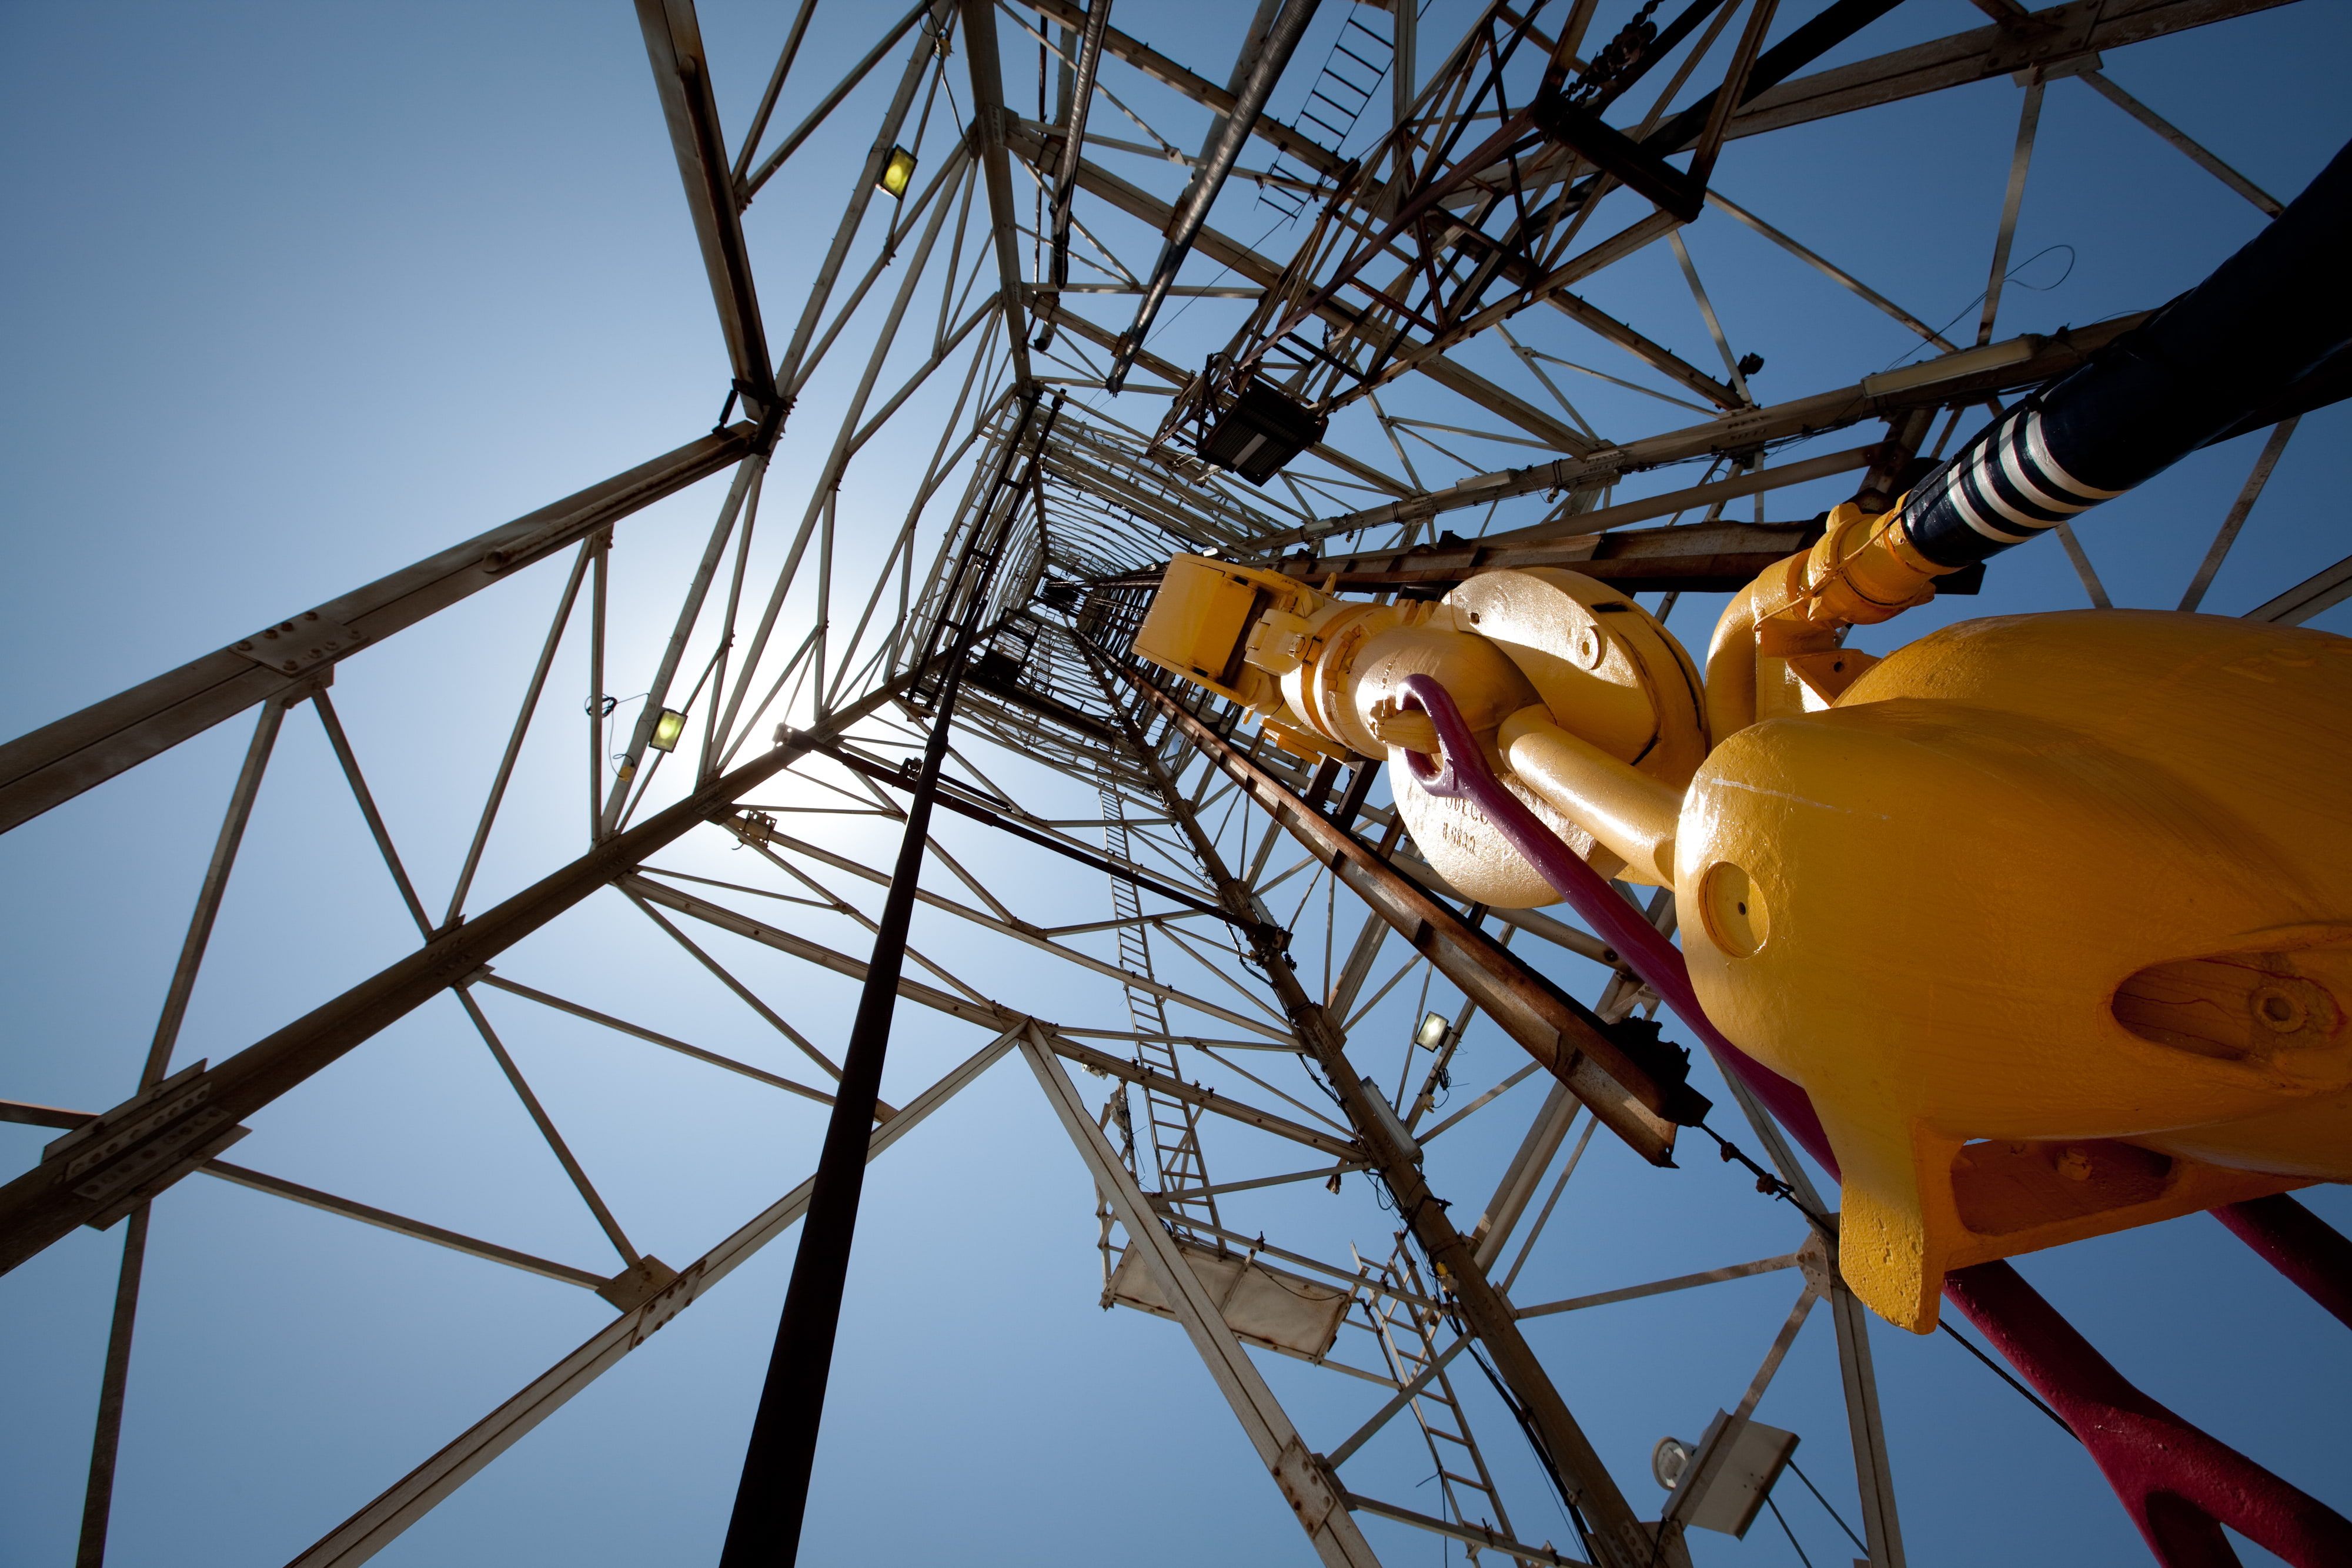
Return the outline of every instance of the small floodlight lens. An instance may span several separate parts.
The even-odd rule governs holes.
[[[673,750],[683,730],[687,716],[679,711],[664,709],[657,718],[648,743],[655,749],[666,752]]]
[[[879,188],[894,199],[902,198],[908,186],[917,165],[916,155],[902,148],[894,146],[888,155],[878,183]]]

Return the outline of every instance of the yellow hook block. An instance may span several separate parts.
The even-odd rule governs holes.
[[[1696,774],[1679,820],[1675,872],[1688,964],[1699,999],[1729,1038],[1808,1090],[1843,1167],[1842,1263],[1857,1293],[1890,1320],[1921,1333],[1933,1326],[1945,1270],[2352,1172],[2352,641],[2315,631],[2167,612],[2105,611],[2009,617],[1963,623],[1927,636],[1862,674],[1826,710],[1764,718],[1721,743]]]

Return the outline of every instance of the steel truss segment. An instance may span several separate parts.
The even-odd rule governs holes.
[[[1450,1357],[1437,1347],[1432,1313],[1400,1309],[1394,1294],[1385,1292],[1366,1304],[1385,1360],[1402,1387],[1408,1375],[1418,1388],[1410,1404],[1448,1510],[1455,1520],[1466,1521],[1475,1512],[1485,1527],[1507,1539],[1513,1531],[1508,1513],[1444,1364]],[[1407,1242],[1401,1236],[1390,1259],[1379,1269],[1378,1277],[1391,1289],[1400,1279],[1417,1291],[1423,1284]],[[1455,1468],[1466,1462],[1471,1474],[1461,1474]]]
[[[1748,21],[1690,174],[1666,167],[1581,110],[1568,110],[1547,78],[1548,95],[1512,113],[1504,105],[1503,72],[1532,29],[1513,12],[1495,8],[1470,36],[1486,47],[1458,51],[1437,84],[1475,106],[1496,101],[1496,127],[1472,149],[1458,145],[1469,121],[1457,119],[1430,147],[1426,162],[1412,167],[1414,142],[1402,126],[1371,151],[1367,165],[1336,192],[1305,246],[1223,357],[1219,375],[1234,389],[1279,352],[1309,354],[1287,385],[1321,410],[1339,406],[1530,305],[1547,300],[1725,407],[1746,403],[1742,394],[1710,379],[1639,333],[1563,291],[1698,214],[1700,192],[1728,112],[1774,8],[1765,0],[1748,8]],[[1551,201],[1539,193],[1570,175],[1578,162],[1575,148],[1669,206],[1569,260],[1562,260],[1611,183],[1604,175]],[[1336,311],[1343,333],[1317,349],[1296,334],[1307,319]],[[1371,267],[1392,257],[1403,266],[1394,283],[1376,284],[1366,276]],[[1596,138],[1627,149],[1622,157],[1595,152]],[[1580,133],[1562,128],[1563,112],[1588,128]],[[1171,413],[1171,425],[1200,405],[1195,401]],[[1486,298],[1498,279],[1510,285],[1498,299]],[[1564,448],[1581,455],[1593,444],[1580,440]],[[1419,330],[1423,341],[1406,343],[1406,329]]]
[[[1103,27],[1103,48],[1108,53],[1157,81],[1211,109],[1220,116],[1231,114],[1237,103],[1234,91],[1220,88],[1114,27]],[[1248,132],[1307,163],[1319,174],[1333,178],[1346,173],[1349,162],[1286,124],[1263,115],[1252,119]],[[1076,29],[1087,26],[1088,11],[1066,0],[1035,0],[1032,9],[1066,27]]]
[[[150,1183],[175,1181],[194,1166],[170,1166],[170,1154],[218,1122],[240,1122],[451,986],[463,984],[487,962],[788,766],[805,747],[797,737],[627,831],[604,839],[587,853],[474,920],[433,938],[416,953],[202,1073],[201,1085],[187,1091],[191,1108],[201,1099],[205,1109],[172,1119],[120,1159],[163,1161],[164,1176],[141,1178],[135,1189],[152,1197]],[[84,1196],[68,1184],[64,1161],[48,1161],[0,1187],[0,1270],[13,1268],[116,1201]],[[843,728],[896,695],[893,682],[835,716]]]
[[[1145,1089],[1144,1106],[1160,1189],[1163,1197],[1204,1213],[1213,1225],[1220,1218],[1200,1138],[1199,1111],[1189,1102],[1156,1095]],[[1181,1078],[1172,1041],[1168,1040],[1165,998],[1148,987],[1122,986],[1130,1019],[1138,1033],[1139,1058],[1171,1078]],[[1121,921],[1115,928],[1120,967],[1148,977],[1154,977],[1148,933],[1139,921],[1141,907],[1136,883],[1115,875],[1112,880],[1113,910]],[[1124,795],[1116,778],[1104,771],[1097,777],[1097,798],[1102,806],[1105,849],[1114,861],[1134,863]]]
[[[1430,380],[1465,396],[1556,450],[1574,453],[1591,450],[1594,443],[1526,401],[1438,352],[1417,361],[1416,368]],[[1174,216],[1173,205],[1082,159],[1076,174],[1080,189],[1154,227],[1162,229]],[[1282,266],[1211,226],[1202,226],[1194,243],[1198,252],[1260,285],[1271,285],[1284,274]],[[1047,165],[1045,136],[1033,122],[1014,120],[1004,135],[1009,149],[1041,171]],[[1336,327],[1352,327],[1357,318],[1339,307],[1327,307],[1321,314]]]
[[[1675,1539],[1686,1527],[1685,1516],[1692,1511],[1692,1499],[1702,1497],[1729,1455],[1738,1436],[1772,1381],[1811,1312],[1820,1291],[1814,1280],[1809,1278],[1738,1405],[1720,1424],[1714,1441],[1704,1443],[1686,1473],[1680,1479],[1662,1519],[1658,1534],[1661,1541]]]
[[[1507,1544],[1506,1538],[1500,1538],[1500,1532],[1488,1532],[1485,1535],[1465,1535],[1459,1531],[1454,1531],[1454,1526],[1444,1521],[1440,1521],[1440,1523],[1445,1523],[1447,1528],[1464,1540],[1470,1540],[1480,1544]],[[1745,1271],[1755,1271],[1755,1264],[1748,1267],[1743,1267],[1743,1270],[1734,1270],[1734,1271],[1728,1271],[1721,1277],[1738,1277],[1738,1274],[1745,1274]],[[1790,1260],[1768,1260],[1767,1267],[1773,1265],[1780,1267],[1790,1267]],[[1385,1421],[1385,1416],[1395,1416],[1398,1410],[1402,1410],[1402,1404],[1396,1404],[1395,1408],[1391,1408],[1380,1419]],[[1530,1561],[1548,1561],[1538,1551],[1538,1556]],[[1356,1441],[1362,1441],[1362,1437],[1368,1437],[1372,1432],[1363,1432]],[[1379,1429],[1380,1422],[1373,1422],[1372,1429]],[[1697,1278],[1688,1283],[1700,1283]],[[1357,1502],[1364,1502],[1364,1500],[1357,1500]],[[1478,1526],[1472,1526],[1474,1531]],[[1673,1283],[1679,1283],[1679,1281],[1673,1281]]]
[[[1175,1079],[1165,1077],[1110,1054],[1065,1040],[1047,1028],[1055,1050],[1086,1066],[1142,1085],[1160,1094],[1181,1099],[1343,1160],[1360,1157],[1356,1145]],[[646,879],[626,878],[626,892],[844,976],[862,981],[867,969],[864,961]],[[902,977],[898,991],[903,998],[975,1024],[1003,1028],[1022,1016],[998,1004],[970,999]]]
[[[609,1282],[607,1277],[478,1239],[355,1201],[245,1166],[235,1166],[224,1159],[207,1159],[196,1170],[256,1192],[264,1192],[384,1229],[481,1258],[595,1291]],[[18,1122],[28,1126],[50,1126],[66,1134],[91,1121],[91,1112],[51,1105],[26,1105],[23,1100],[0,1100],[0,1122]]]
[[[2352,557],[2347,557],[2246,613],[2245,619],[2291,625],[2298,624],[2352,596]]]
[[[1349,1492],[1344,1499],[1349,1508],[1462,1542],[1473,1547],[1491,1549],[1524,1563],[1544,1564],[1550,1568],[1593,1568],[1593,1564],[1563,1554],[1551,1548],[1517,1542],[1499,1531],[1462,1521],[1444,1520],[1391,1503]]]
[[[2031,26],[1988,26],[1783,82],[1748,99],[1730,120],[1727,134],[1733,139],[1754,135],[2030,69],[2096,56],[2100,52],[2294,3],[2290,0],[2073,0],[2031,13]]]
[[[1128,678],[1096,654],[1129,641],[1161,562],[1177,549],[1257,559],[1336,591],[1438,591],[1486,569],[1565,565],[1629,591],[1732,590],[1806,548],[1817,529],[1762,522],[1762,495],[1865,469],[1875,486],[1925,446],[1927,419],[2072,371],[2141,319],[1990,343],[2044,82],[2084,81],[2257,207],[2280,204],[2095,70],[2099,51],[2268,8],[2284,0],[2074,0],[1894,54],[1798,75],[1889,0],[1817,2],[1780,47],[1765,47],[1773,0],[1694,8],[1651,67],[1672,79],[1624,144],[1530,140],[1524,95],[1487,95],[1507,50],[1551,87],[1603,57],[1593,0],[1557,12],[1484,8],[1481,22],[1423,81],[1410,7],[1392,7],[1394,129],[1361,167],[1245,100],[1250,50],[1223,89],[1106,23],[1111,0],[923,0],[842,77],[794,96],[814,105],[779,144],[768,138],[814,1],[803,0],[741,145],[721,135],[692,0],[635,0],[674,151],[742,405],[762,423],[740,423],[0,747],[0,831],[258,704],[257,733],[167,1000],[144,1089],[162,1082],[214,908],[285,707],[312,699],[377,851],[426,941],[419,954],[194,1079],[233,1124],[441,989],[453,989],[625,1260],[639,1258],[490,1028],[472,988],[499,988],[772,1087],[829,1105],[834,1096],[492,974],[484,960],[610,883],[833,1077],[837,1070],[806,1038],[668,917],[690,916],[851,980],[870,964],[784,924],[810,906],[871,931],[875,923],[803,869],[811,860],[869,883],[890,880],[858,857],[792,835],[790,812],[899,815],[890,747],[926,733],[886,712],[899,701],[912,725],[935,667],[924,652],[985,609],[1002,637],[969,671],[955,724],[1031,761],[1045,783],[1008,772],[1009,789],[958,757],[937,803],[1027,847],[1086,864],[1112,881],[1112,919],[1040,927],[1024,920],[1021,891],[925,844],[965,893],[919,899],[1018,957],[1049,954],[1116,987],[1118,1030],[1054,1024],[1019,1011],[907,948],[938,986],[898,977],[895,994],[992,1032],[994,1042],[903,1109],[879,1106],[869,1159],[1007,1051],[1019,1048],[1102,1194],[1327,1563],[1372,1563],[1351,1510],[1528,1563],[1584,1566],[1517,1537],[1445,1375],[1465,1350],[1490,1354],[1595,1522],[1590,1556],[1612,1568],[1684,1561],[1673,1511],[1653,1537],[1611,1482],[1522,1334],[1523,1322],[1792,1268],[1807,1277],[1733,1420],[1757,1409],[1816,1297],[1828,1305],[1873,1568],[1905,1562],[1865,1317],[1822,1247],[1517,1308],[1508,1297],[1597,1127],[1670,1165],[1676,1126],[1706,1108],[1614,1027],[1645,999],[1615,954],[1588,934],[1536,911],[1468,912],[1404,841],[1394,813],[1236,735],[1243,715]],[[1705,183],[1728,141],[2008,74],[2027,79],[1979,345],[1969,351]],[[339,663],[522,567],[580,544],[440,926],[410,882],[325,687]],[[1262,490],[1155,440],[1159,405],[1067,412],[1047,429],[1029,416],[1038,388],[1116,386],[1126,362],[1164,384],[1181,412],[1204,403],[1205,378],[1079,315],[1080,295],[1171,292],[1258,300],[1233,362],[1287,378],[1291,388],[1362,395],[1402,480],[1328,440]],[[1925,363],[1760,408],[1675,229],[1682,196],[1714,205],[1948,354]],[[1349,1290],[1349,1327],[1378,1341],[1384,1405],[1325,1460],[1307,1450],[1187,1260],[1190,1247],[1284,1260]],[[807,1183],[690,1266],[296,1561],[361,1563],[798,1216]],[[608,838],[583,858],[469,923],[457,924],[559,647],[588,621],[590,821]],[[739,214],[887,57],[904,68],[789,346],[772,364]],[[651,701],[616,737],[596,706],[605,696],[609,553],[615,521],[732,465],[737,472],[701,562],[667,632]],[[1206,216],[1216,175],[1255,138],[1310,172],[1277,162],[1261,185],[1328,196],[1320,226],[1289,261],[1202,224],[1195,248],[1248,287],[1171,285],[1181,255],[1132,267],[1095,239],[1098,205],[1166,234]],[[1678,400],[1518,343],[1504,320],[1537,303],[1709,405],[1699,423],[1621,443],[1596,434],[1544,371],[1547,364]],[[1398,1197],[1409,1229],[1354,1273],[1251,1236],[1241,1195],[1364,1174]],[[970,371],[868,591],[851,463],[971,344]],[[1552,1074],[1484,1212],[1465,1234],[1413,1167],[1435,1141],[1543,1068]],[[1661,237],[1670,240],[1724,369],[1720,380],[1665,347],[1676,329],[1601,312],[1574,288]],[[617,1281],[201,1155],[197,1142],[163,1151],[197,1172],[568,1283],[604,1291]],[[1457,1439],[1472,1462],[1439,1459],[1452,1518],[1349,1492],[1336,1471],[1411,1407],[1433,1453]],[[919,97],[944,105],[969,78],[971,115],[849,279],[877,175]],[[1464,993],[1452,1040],[1380,1076],[1349,1065],[1346,1030],[1434,976]],[[837,430],[769,476],[782,411],[887,313]],[[711,821],[814,895],[772,891],[648,864],[656,847]],[[1086,151],[1154,153],[1087,131],[1097,92],[1192,172],[1194,200],[1165,201],[1083,157]],[[43,1168],[0,1188],[0,1267],[12,1266],[84,1213]],[[1215,117],[1199,157],[1181,155],[1093,76],[1104,55]],[[1440,1118],[1429,1089],[1483,1010],[1532,1059]],[[1505,949],[1519,929],[1620,970],[1591,1008],[1560,994]],[[936,324],[913,373],[877,397],[905,314],[951,225]],[[750,537],[766,481],[811,486],[788,559],[753,573]],[[1493,328],[1557,406],[1537,407],[1448,355]],[[646,748],[674,685],[696,713],[699,761],[657,779]],[[1559,507],[1534,525],[1419,543],[1460,512],[1548,492]],[[2250,613],[2292,622],[2352,596],[2352,563],[2339,563]],[[814,752],[853,776],[796,775],[847,799],[753,806],[753,785]],[[2271,439],[2182,606],[2210,586],[2294,423]],[[1823,1210],[1777,1126],[1734,1086],[1768,1158],[1808,1209]],[[1043,44],[1036,120],[998,56],[1008,22]],[[1767,465],[1780,444],[1888,420],[1887,440]],[[958,597],[959,559],[991,538],[1001,569],[988,595]],[[1706,477],[1619,502],[1622,480],[1678,464],[1709,463]],[[120,1409],[138,1241],[125,1253],[119,1354],[100,1389]],[[1283,1088],[1320,1069],[1338,1085],[1338,1122]],[[83,1113],[0,1102],[0,1118],[73,1130]],[[1501,443],[1563,455],[1522,468],[1478,469]],[[1478,415],[1402,402],[1387,382],[1466,399]],[[1110,1082],[1101,1113],[1082,1103],[1066,1065]],[[1111,282],[1068,283],[1075,235]],[[1042,107],[1049,57],[1070,62],[1058,112]],[[716,891],[780,901],[761,921],[717,902]],[[747,649],[737,644],[741,595],[768,596]],[[1097,791],[1101,815],[1086,819],[1043,790]],[[1413,468],[1454,461],[1472,476],[1432,489]],[[1189,1007],[1248,1039],[1184,1033]],[[1727,501],[1755,497],[1759,523],[1717,520]],[[722,624],[703,612],[734,550]],[[1247,999],[1209,1002],[1186,963]],[[2071,534],[2060,531],[2095,602],[2105,597]],[[903,286],[866,308],[868,292],[905,259]],[[1034,176],[1034,211],[1016,199],[1013,158]],[[620,739],[636,777],[614,784],[608,752]],[[1337,890],[1367,905],[1351,943]],[[799,725],[761,757],[771,714]],[[1220,1141],[1224,1122],[1284,1141]],[[1304,858],[1272,865],[1278,834]]]
[[[170,982],[138,1086],[142,1092],[154,1090],[169,1074],[169,1065],[255,801],[289,706],[299,697],[265,701],[231,795]]]
[[[0,746],[0,831],[5,831],[258,703],[305,690],[320,670],[429,617],[530,564],[728,467],[748,451],[755,427],[740,422],[436,554],[267,630]],[[271,632],[301,645],[291,656],[297,669],[276,667],[255,657]]]
[[[604,1290],[611,1282],[608,1277],[410,1218],[268,1174],[217,1159],[206,1161],[199,1169],[207,1176],[472,1256],[594,1291]]]
[[[1842,388],[1602,449],[1588,456],[1475,475],[1442,490],[1329,518],[1256,541],[1265,554],[1296,544],[1390,524],[1423,521],[1447,512],[1540,492],[1596,490],[1630,474],[1699,459],[1734,455],[1768,444],[1893,416],[1912,409],[1968,405],[1991,394],[2051,379],[2086,363],[2091,355],[2147,319],[2144,312],[2052,335],[2012,340],[1983,352],[1956,355]],[[1581,517],[1568,517],[1556,522],[1486,536],[1487,543],[1570,536],[1585,531]]]
[[[994,8],[990,0],[960,0],[982,167],[987,184],[993,245],[1000,279],[1000,296],[1016,389],[1034,385],[1026,329],[1025,297],[1015,240],[1017,220],[1003,128],[1005,117]]]
[[[749,160],[755,152],[765,124],[814,7],[813,0],[802,0],[792,31],[760,110],[740,148],[734,172],[734,197],[739,206],[748,206],[758,191],[921,18],[936,10],[934,0],[920,0],[838,81],[754,172],[745,173]]]
[[[1188,1335],[1323,1561],[1333,1568],[1376,1568],[1378,1559],[1355,1526],[1327,1462],[1309,1450],[1202,1284],[1087,1110],[1053,1051],[1034,1030],[1024,1033],[1020,1048],[1100,1191],[1108,1199],[1132,1246],[1140,1249],[1154,1282]]]
[[[1833,1253],[1825,1253],[1808,1271],[1826,1292],[1836,1336],[1843,1391],[1871,1568],[1903,1568],[1906,1562],[1868,1332],[1870,1314],[1846,1286],[1835,1265]],[[1815,1215],[1827,1212],[1810,1173],[1799,1159],[1780,1126],[1744,1084],[1727,1079],[1733,1095],[1774,1169],[1798,1203]]]
[[[638,1268],[642,1255],[631,1242],[493,1028],[471,994],[470,986],[462,984],[455,988],[456,995],[549,1147],[627,1269]]]
[[[660,1293],[622,1315],[289,1563],[287,1568],[355,1568],[383,1549],[425,1513],[673,1319],[719,1281],[805,1215],[814,1188],[814,1179],[803,1182],[686,1268]],[[1016,1024],[908,1103],[900,1113],[876,1128],[867,1143],[867,1160],[878,1157],[1010,1051],[1020,1030]]]
[[[740,209],[693,0],[637,0],[638,17],[735,377],[735,384],[750,413],[761,417],[776,401],[777,391],[740,218]]]
[[[143,1264],[152,1207],[142,1202],[128,1216],[101,1379],[77,1556],[77,1568],[102,1568],[116,1474],[130,1358],[143,1275]]]
[[[1517,1315],[1523,1320],[1587,1309],[1783,1270],[1804,1267],[1804,1260],[1798,1252],[1742,1263],[1676,1277],[1518,1309]]]

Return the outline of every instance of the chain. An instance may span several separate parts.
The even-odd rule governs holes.
[[[1586,103],[1601,96],[1618,78],[1641,61],[1651,44],[1655,41],[1659,30],[1651,19],[1661,0],[1649,0],[1597,55],[1567,92],[1570,102]]]

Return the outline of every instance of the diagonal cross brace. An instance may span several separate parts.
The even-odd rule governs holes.
[[[749,790],[782,770],[817,741],[831,737],[895,697],[908,677],[900,677],[842,710],[815,730],[803,732],[624,833],[605,839],[583,856],[480,915],[441,934],[415,953],[219,1063],[194,1073],[184,1094],[203,1099],[207,1114],[225,1126],[240,1123],[447,988],[474,976],[485,964],[703,821],[724,814]],[[70,1158],[50,1158],[0,1188],[0,1271],[9,1270],[80,1226],[119,1211],[125,1194],[146,1199],[196,1168],[188,1159],[157,1160],[145,1143],[135,1143],[109,1155],[103,1169],[68,1172]],[[97,1196],[77,1190],[126,1162],[143,1160],[154,1168],[129,1184]],[[156,1135],[172,1136],[185,1124],[175,1122]]]

